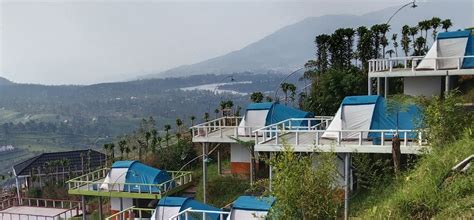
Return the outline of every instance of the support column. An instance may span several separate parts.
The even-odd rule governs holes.
[[[384,97],[386,98],[388,97],[389,89],[389,81],[388,79],[390,78],[386,77],[384,79]]]
[[[86,200],[84,195],[82,195],[81,198],[82,214],[82,220],[87,220],[86,213],[86,203],[85,199]]]
[[[372,88],[371,77],[368,77],[368,95],[372,95]]]
[[[202,147],[203,155],[203,182],[203,203],[206,204],[207,202],[207,166],[208,155],[207,154],[207,147],[208,143],[203,143],[203,149]]]
[[[381,82],[380,77],[377,77],[377,95],[381,96],[380,95],[381,93]]]
[[[124,210],[123,205],[123,198],[120,198],[120,210],[118,211],[123,211]],[[119,220],[123,220],[123,216],[122,218],[123,215],[119,215]]]
[[[350,172],[351,174],[350,168],[350,164],[351,154],[346,152],[344,162],[345,169],[344,173],[345,183],[344,191],[345,189],[344,208],[344,219],[347,220],[349,219],[349,203],[350,185]]]
[[[217,165],[218,175],[221,175],[222,173],[221,160],[220,149],[220,145],[217,150]]]
[[[447,95],[449,91],[450,78],[448,74],[448,72],[445,77],[445,95]]]
[[[99,213],[99,219],[102,220],[103,220],[103,211],[102,206],[103,202],[102,201],[102,197],[99,196],[99,205],[98,209]]]
[[[21,184],[19,182],[19,178],[20,177],[16,176],[16,172],[15,174],[16,188],[17,194],[18,204],[21,205],[22,205],[22,202],[20,190]]]

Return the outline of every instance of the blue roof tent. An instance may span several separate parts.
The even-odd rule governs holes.
[[[277,103],[266,102],[264,103],[252,103],[247,106],[246,111],[253,110],[269,110],[265,120],[265,125],[273,124],[292,118],[309,118],[314,117],[313,113],[303,111]],[[307,125],[307,121],[302,121],[298,124],[293,125],[299,126],[303,126]]]
[[[221,211],[220,209],[206,204],[201,203],[195,200],[190,198],[180,197],[166,197],[162,199],[158,203],[157,207],[180,207],[179,212],[180,212],[186,209],[191,208],[195,210],[219,211]],[[206,219],[214,220],[218,220],[220,219],[220,215],[218,214],[206,214]],[[201,213],[198,218],[193,217],[194,214],[190,214],[188,219],[192,220],[197,219],[201,219]],[[184,216],[181,216],[182,219],[184,219]],[[174,214],[172,215],[176,214],[178,213],[172,213]],[[167,210],[162,209],[165,211]],[[223,217],[226,218],[226,216]],[[155,209],[158,210],[160,209]],[[155,213],[158,214],[160,213]]]
[[[337,129],[347,130],[360,129],[356,126],[362,126],[360,123],[367,124],[361,127],[368,126],[364,129],[379,130],[397,130],[397,119],[396,112],[388,113],[386,103],[384,98],[379,96],[349,96],[344,99],[338,112],[339,117],[334,119],[328,130],[334,129],[339,130]],[[398,121],[398,130],[415,130],[415,122],[421,118],[419,108],[415,105],[410,105],[406,111],[399,112]],[[366,105],[368,106],[373,105],[373,112],[353,112],[358,110],[348,107],[357,105]],[[377,132],[370,132],[367,136],[368,138],[379,139],[381,134]],[[415,138],[417,134],[413,133],[409,133],[407,138]],[[390,133],[385,133],[384,138],[390,138],[394,135]],[[399,136],[404,139],[404,133],[400,133]],[[355,120],[353,120],[352,117],[360,117]],[[343,126],[341,119],[345,121]],[[325,137],[331,137],[330,133]],[[332,123],[336,123],[333,127]],[[351,127],[352,123],[355,127]]]
[[[232,208],[235,209],[243,210],[264,211],[268,211],[272,208],[271,207],[275,201],[275,197],[260,197],[262,198],[251,196],[239,196],[238,199],[233,202],[233,204]]]
[[[466,56],[470,56],[474,55],[474,35],[473,35],[471,30],[465,30],[461,31],[443,32],[442,32],[438,34],[437,38],[438,40],[447,39],[464,38],[468,38],[466,47],[464,55]],[[472,68],[474,68],[474,57],[469,57],[471,58],[464,58],[462,66],[463,69]]]
[[[168,172],[151,167],[141,163],[138,161],[117,161],[112,165],[112,169],[115,168],[128,168],[125,179],[125,183],[153,184],[160,184],[172,180]],[[160,192],[159,187],[153,186],[152,187],[145,185],[124,185],[124,191],[139,192],[147,192],[156,193]],[[176,186],[174,185],[176,184],[172,181],[168,183],[167,188]]]

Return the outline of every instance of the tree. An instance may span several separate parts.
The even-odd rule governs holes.
[[[181,133],[182,128],[183,124],[183,121],[180,119],[178,118],[176,119],[177,133]]]
[[[331,153],[314,153],[310,155],[299,154],[295,154],[292,148],[285,144],[283,152],[275,154],[275,156],[269,159],[269,163],[272,167],[274,174],[272,182],[272,190],[270,194],[275,197],[278,202],[274,204],[270,214],[276,216],[280,219],[333,219],[337,218],[337,210],[341,203],[337,196],[337,189],[335,185],[337,170],[334,162],[336,158],[335,154]],[[318,161],[318,167],[313,167],[313,161]]]
[[[208,122],[209,120],[209,114],[210,113],[206,112],[204,114],[203,120],[204,118],[205,122]]]
[[[423,33],[424,30],[425,32],[425,45],[422,47],[426,47],[426,43],[428,38],[427,39],[428,33],[428,32],[431,28],[431,21],[429,20],[423,20],[418,23],[418,26],[420,31],[420,35],[424,34]]]
[[[265,97],[266,102],[273,102],[273,101],[272,97],[268,96]]]
[[[165,126],[164,124],[164,129],[166,133],[165,138],[167,148],[168,146],[169,148],[169,138],[170,140],[169,132],[170,128],[171,130],[171,125],[167,124]]]
[[[374,37],[372,32],[368,28],[364,26],[361,26],[357,28],[358,43],[357,41],[357,56],[358,58],[361,62],[362,66],[362,70],[363,72],[367,72],[368,66],[368,61],[373,58],[377,58],[373,56],[375,48],[374,47]]]
[[[418,32],[419,28],[418,30],[418,27],[414,26],[415,27],[410,27],[409,30],[409,35],[412,37],[413,49],[416,50],[415,47],[416,49],[415,42],[415,37]]]
[[[285,96],[285,105],[289,104],[288,103],[288,98],[294,100],[295,93],[296,89],[296,86],[293,84],[284,82],[280,85],[283,92],[284,92]],[[288,92],[290,92],[290,96],[288,96]]]
[[[218,117],[219,111],[220,113],[219,109],[216,108],[214,111],[215,115],[216,120]]]
[[[436,35],[437,37],[438,30],[437,30],[441,24],[441,19],[438,17],[433,17],[430,22],[431,26],[433,30],[432,33],[433,41],[437,40],[436,39]]]
[[[451,26],[452,27],[453,24],[450,19],[446,19],[441,22],[442,28],[446,31],[444,32],[448,32],[448,30]]]
[[[394,48],[395,56],[398,57],[398,49],[399,45],[397,40],[397,36],[398,37],[396,33],[392,34],[392,43]],[[391,55],[390,56],[391,58]]]
[[[326,34],[322,34],[317,36],[316,35],[315,42],[317,49],[317,56],[316,61],[314,65],[319,71],[319,72],[323,73],[328,69],[329,65],[329,58],[330,36]],[[313,66],[310,62],[308,67]]]
[[[421,56],[425,55],[425,47],[424,47],[426,43],[426,39],[420,36],[421,37],[416,38],[416,41],[414,43],[414,55],[417,56]]]
[[[196,118],[193,114],[191,117],[190,115],[191,125],[192,126],[194,126],[194,122]]]
[[[255,103],[261,103],[264,97],[263,93],[261,92],[253,92],[250,97],[251,101]]]
[[[123,139],[118,142],[119,148],[121,155],[121,160],[124,160],[124,154],[126,147],[127,143],[126,140]]]
[[[400,43],[404,52],[406,58],[407,57],[409,56],[410,49],[410,45],[411,41],[409,37],[410,31],[410,27],[408,25],[404,25],[402,28],[402,36],[401,41]]]
[[[388,40],[386,36],[387,33],[390,29],[390,25],[386,24],[380,24],[379,28],[380,34],[381,32],[382,36],[380,40],[380,44],[382,45],[382,55],[384,59],[385,57],[385,49],[388,45]]]
[[[392,49],[391,49],[387,51],[386,50],[386,54],[388,54],[391,59],[392,57],[392,55],[396,52]]]

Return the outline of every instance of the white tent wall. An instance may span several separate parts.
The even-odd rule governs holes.
[[[123,190],[123,184],[115,184],[118,183],[125,183],[126,175],[127,171],[128,173],[128,168],[112,168],[109,172],[104,180],[103,184],[100,187],[100,189],[105,190],[112,190],[119,191]]]
[[[334,131],[341,130],[342,128],[341,112],[341,108],[339,108],[335,116],[326,130],[328,130],[328,131],[323,133],[322,137],[325,138],[337,138],[338,136],[338,132],[328,132],[330,131]]]
[[[266,118],[268,114],[269,110],[248,110],[245,115],[240,124],[239,125],[238,131],[238,135],[249,135],[251,134],[249,130],[244,127],[249,127],[260,128],[265,126],[266,122]]]
[[[339,133],[333,131],[342,130],[369,130],[371,124],[373,112],[374,112],[375,104],[368,104],[364,105],[343,105],[337,112],[335,117],[327,129],[328,131],[323,133],[322,138],[338,138]],[[343,139],[354,139],[359,137],[359,132],[345,132],[341,134]],[[363,138],[367,138],[368,132],[364,132]]]
[[[229,217],[230,220],[265,220],[268,213],[267,211],[259,211],[245,210],[233,209]]]
[[[437,48],[437,42],[436,40],[428,52],[416,68],[417,70],[428,69],[434,69],[436,61],[436,60],[434,59],[438,57]]]
[[[438,57],[449,57],[464,56],[466,49],[468,38],[466,37],[462,37],[464,38],[460,38],[442,39],[438,40],[437,51]],[[456,59],[442,59],[438,61],[438,68],[441,69],[452,69],[457,68],[458,64],[458,60]],[[463,60],[461,58],[460,63],[462,66]]]
[[[156,208],[152,216],[151,215],[151,220],[167,220],[173,216],[174,215],[178,214],[180,211],[181,207],[173,206],[168,207],[166,206],[160,206]]]

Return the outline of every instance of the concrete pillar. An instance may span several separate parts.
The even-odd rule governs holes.
[[[388,97],[389,89],[389,81],[388,79],[390,78],[386,77],[384,79],[384,97],[386,98]]]
[[[86,203],[85,199],[86,200],[84,195],[82,195],[81,198],[82,214],[82,220],[87,220],[86,211]]]
[[[103,202],[102,201],[102,197],[99,197],[99,205],[98,209],[99,213],[99,219],[102,220],[103,220],[103,211],[102,206]]]
[[[377,95],[381,95],[381,81],[380,77],[377,77]]]
[[[448,72],[445,78],[445,95],[447,95],[449,91],[450,83],[450,78],[448,74]]]
[[[351,154],[346,152],[344,162],[344,167],[345,171],[344,172],[345,184],[344,188],[345,192],[344,205],[344,219],[347,220],[349,219],[349,206],[350,182],[350,172],[351,174],[350,166]]]
[[[208,158],[207,151],[207,147],[208,143],[203,143],[203,149],[202,147],[203,155],[203,191],[203,203],[207,203],[207,167],[207,162]]]

